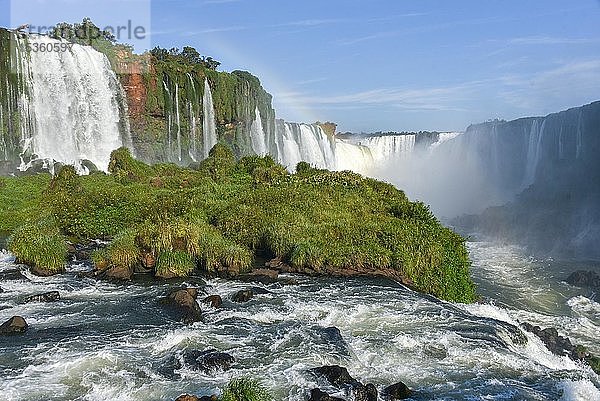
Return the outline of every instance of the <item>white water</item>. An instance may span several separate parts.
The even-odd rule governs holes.
[[[212,94],[208,79],[205,79],[204,85],[203,104],[203,152],[204,158],[208,157],[210,150],[216,145],[218,140],[217,135],[215,115]]]
[[[251,132],[250,132],[252,148],[256,155],[265,156],[268,152],[268,147],[266,141],[266,136],[264,132],[263,127],[261,116],[257,106],[255,109],[255,118],[251,126]]]
[[[473,273],[488,304],[455,305],[432,300],[387,281],[352,279],[329,280],[297,277],[298,285],[270,285],[268,294],[259,295],[245,305],[230,302],[232,294],[250,285],[214,279],[208,282],[207,294],[220,294],[226,301],[220,310],[206,308],[205,321],[188,327],[171,320],[157,302],[175,284],[161,283],[119,285],[75,277],[84,267],[72,265],[67,275],[42,279],[27,273],[19,278],[9,254],[0,254],[0,280],[5,292],[0,294],[0,322],[15,314],[23,315],[31,326],[28,334],[0,343],[0,391],[7,400],[173,400],[179,393],[213,394],[231,378],[245,376],[258,378],[274,392],[277,400],[305,401],[309,389],[322,385],[306,370],[326,364],[342,364],[359,380],[373,383],[380,389],[401,379],[417,392],[418,399],[471,400],[545,400],[594,401],[600,400],[599,379],[589,368],[550,353],[537,337],[527,333],[528,343],[520,346],[509,339],[515,325],[523,321],[557,328],[561,334],[598,352],[598,305],[578,290],[559,281],[570,270],[548,261],[533,261],[518,248],[482,243],[468,244],[474,263]],[[170,356],[182,350],[209,348],[229,352],[237,359],[231,371],[209,375],[185,367],[172,377],[161,371]],[[22,297],[52,290],[61,291],[62,300],[53,304],[21,303]],[[334,326],[340,330],[343,340],[332,338],[322,328]],[[188,285],[199,285],[198,279],[188,279]]]
[[[360,140],[359,144],[367,147],[370,151],[373,161],[377,166],[395,159],[404,157],[414,151],[416,135],[384,135],[382,136],[373,136]]]
[[[30,151],[43,159],[50,159],[76,165],[83,159],[91,160],[99,169],[107,170],[111,151],[124,145],[120,129],[120,113],[117,95],[120,85],[106,57],[88,46],[73,45],[70,51],[30,52],[31,57],[27,67],[29,71],[30,104],[29,108],[33,129],[28,135],[32,138]],[[27,39],[33,44],[50,46],[61,42],[44,36],[32,36]]]
[[[197,130],[197,115],[194,108],[194,103],[188,97],[188,116],[190,123],[190,137],[189,156],[195,163],[198,159]],[[197,94],[195,84],[192,75],[188,73],[187,76],[189,80],[192,93],[192,99],[195,101],[197,98]]]

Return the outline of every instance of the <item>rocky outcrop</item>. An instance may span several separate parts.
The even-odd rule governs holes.
[[[212,374],[229,370],[235,362],[235,358],[231,355],[227,353],[214,350],[207,350],[203,351],[193,350],[186,350],[183,354],[183,360],[186,366],[187,366],[193,370],[198,370],[203,372],[206,374]]]
[[[14,316],[0,326],[0,335],[10,335],[21,334],[27,331],[28,325],[25,320],[25,319],[20,316]]]
[[[185,289],[180,289],[171,292],[162,302],[174,316],[178,320],[182,321],[187,324],[190,324],[196,322],[201,321],[202,317],[202,313],[199,305],[196,299],[198,295],[198,290],[194,288],[189,288]]]
[[[222,305],[223,301],[220,295],[211,295],[203,299],[202,303],[210,305],[213,308],[220,308]]]
[[[325,366],[312,369],[312,372],[317,376],[325,379],[329,384],[339,388],[350,387],[354,387],[360,385],[360,382],[355,379],[351,376],[346,368],[336,365],[329,366]]]
[[[251,300],[254,296],[254,292],[251,288],[246,290],[241,290],[235,293],[232,298],[233,302],[240,303],[245,303]]]
[[[45,293],[26,297],[23,301],[24,303],[37,302],[54,302],[60,300],[60,295],[58,291],[53,291]]]
[[[400,382],[392,385],[385,388],[382,392],[382,396],[384,399],[392,401],[397,400],[401,400],[406,399],[411,397],[413,393],[404,383]]]
[[[310,395],[309,401],[344,401],[343,399],[335,397],[330,396],[329,394],[317,388],[311,390]]]
[[[279,272],[274,269],[255,269],[249,273],[238,276],[237,279],[247,282],[255,282],[263,284],[270,284],[274,283],[278,281]]]
[[[591,354],[585,347],[572,344],[569,338],[560,336],[555,328],[547,328],[543,329],[538,326],[535,326],[528,323],[523,323],[522,327],[526,330],[534,334],[541,339],[546,346],[553,354],[561,356],[567,356],[576,361],[582,361],[588,364],[596,373],[600,374],[600,358],[597,357]]]

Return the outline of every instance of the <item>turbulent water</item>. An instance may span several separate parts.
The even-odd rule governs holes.
[[[22,101],[28,105],[27,113],[23,113],[26,126],[31,126],[31,131],[24,134],[24,153],[34,154],[43,159],[49,159],[77,165],[81,159],[91,160],[99,169],[106,170],[108,166],[110,153],[115,149],[127,144],[127,124],[123,124],[121,106],[119,96],[123,96],[122,89],[114,72],[106,56],[87,46],[73,45],[69,51],[30,51],[30,59],[26,59],[24,73],[27,78],[27,85],[29,92]],[[32,35],[28,39],[29,45],[42,46],[60,45],[62,42],[43,36]]]
[[[363,279],[343,280],[296,277],[297,285],[269,285],[268,292],[243,305],[229,302],[231,295],[248,284],[209,279],[205,288],[208,294],[221,294],[226,301],[220,310],[206,309],[205,321],[187,327],[172,320],[158,305],[158,299],[178,283],[114,284],[75,276],[87,267],[72,263],[66,275],[50,278],[36,278],[14,263],[9,253],[0,254],[0,321],[15,315],[24,315],[31,328],[23,337],[0,337],[0,392],[6,400],[170,400],[181,393],[212,394],[233,377],[249,376],[261,379],[281,400],[307,400],[307,390],[322,384],[306,370],[326,364],[342,364],[359,380],[376,384],[379,388],[402,380],[417,391],[414,399],[463,400],[600,400],[600,379],[588,367],[550,353],[539,339],[529,334],[527,346],[515,342],[518,321],[556,327],[560,333],[600,354],[598,335],[600,328],[600,305],[593,300],[595,295],[572,287],[561,281],[569,272],[583,266],[535,260],[522,253],[521,249],[474,241],[468,245],[474,262],[473,275],[486,302],[472,305],[449,304],[421,295],[388,281]],[[185,350],[212,348],[228,352],[237,359],[231,371],[208,375],[185,367],[173,373],[164,372],[169,358]],[[54,304],[22,303],[23,297],[51,290],[59,290],[63,298]],[[188,279],[187,285],[202,285],[201,279]],[[327,327],[339,327],[341,338],[332,333]]]

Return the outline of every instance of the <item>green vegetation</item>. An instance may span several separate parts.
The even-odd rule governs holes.
[[[46,275],[56,274],[64,271],[67,253],[67,249],[65,240],[52,217],[47,217],[39,220],[27,222],[15,231],[8,240],[8,247],[15,256],[18,263],[27,264],[37,271],[42,272]]]
[[[110,175],[96,173],[89,176],[77,176],[71,167],[65,167],[51,180],[45,176],[2,179],[0,198],[12,207],[0,206],[0,221],[4,230],[14,233],[9,246],[21,260],[30,264],[56,267],[58,263],[35,259],[35,255],[51,252],[51,261],[64,260],[64,253],[58,252],[58,240],[63,235],[75,242],[102,239],[111,241],[106,249],[92,255],[99,271],[111,265],[128,269],[140,265],[153,270],[157,276],[166,278],[190,275],[194,271],[233,276],[248,271],[256,254],[281,258],[295,270],[315,274],[343,274],[348,271],[366,275],[373,274],[395,275],[416,289],[450,301],[473,302],[476,296],[474,286],[469,277],[469,262],[463,238],[441,225],[424,204],[410,202],[403,192],[390,185],[349,172],[333,172],[315,169],[301,162],[295,174],[291,174],[269,157],[246,157],[236,161],[230,149],[218,144],[212,150],[209,157],[192,170],[168,164],[150,166],[133,159],[126,149],[114,150],[110,164]],[[27,216],[47,216],[54,227],[51,248],[34,232],[42,228],[27,222]],[[46,196],[39,196],[46,188]]]
[[[227,386],[226,386],[220,399],[222,401],[273,401],[273,398],[267,389],[261,385],[258,381],[246,378],[232,379]]]

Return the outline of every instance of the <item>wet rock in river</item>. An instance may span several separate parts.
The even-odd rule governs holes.
[[[28,330],[28,325],[24,319],[20,316],[14,316],[0,326],[0,335],[8,335],[21,334]]]
[[[250,299],[252,299],[254,295],[254,291],[250,289],[246,289],[248,290],[241,290],[236,293],[233,297],[232,300],[237,303],[244,303],[250,301]]]
[[[406,399],[411,397],[413,393],[404,383],[400,382],[392,385],[385,388],[382,392],[382,398],[390,401]]]
[[[356,387],[362,384],[352,377],[351,377],[346,368],[335,365],[325,366],[312,369],[312,371],[314,374],[327,380],[328,383],[339,388],[346,387]]]
[[[278,275],[279,275],[278,271],[271,269],[256,269],[251,272],[247,274],[241,275],[238,278],[239,280],[249,282],[255,282],[263,284],[270,284],[274,283],[278,281]]]
[[[190,324],[201,320],[202,316],[200,307],[196,299],[198,295],[198,290],[194,288],[189,288],[187,289],[182,289],[173,291],[163,300],[163,304],[168,307],[178,320],[180,320],[187,324]]]
[[[221,296],[217,295],[211,295],[203,299],[202,303],[207,304],[214,308],[219,308],[221,307],[223,302]]]
[[[355,387],[354,387],[353,391],[354,401],[378,401],[378,392],[376,388],[373,384],[370,383],[366,385],[361,384]]]
[[[344,401],[343,399],[335,397],[331,397],[328,393],[324,392],[317,388],[311,390],[309,401]]]
[[[229,370],[235,362],[235,358],[231,355],[227,353],[214,350],[207,350],[203,351],[195,350],[185,350],[183,356],[184,364],[194,370],[198,370],[207,374]]]
[[[60,295],[58,291],[51,291],[49,292],[26,297],[23,302],[25,303],[38,302],[54,302],[60,300]]]

